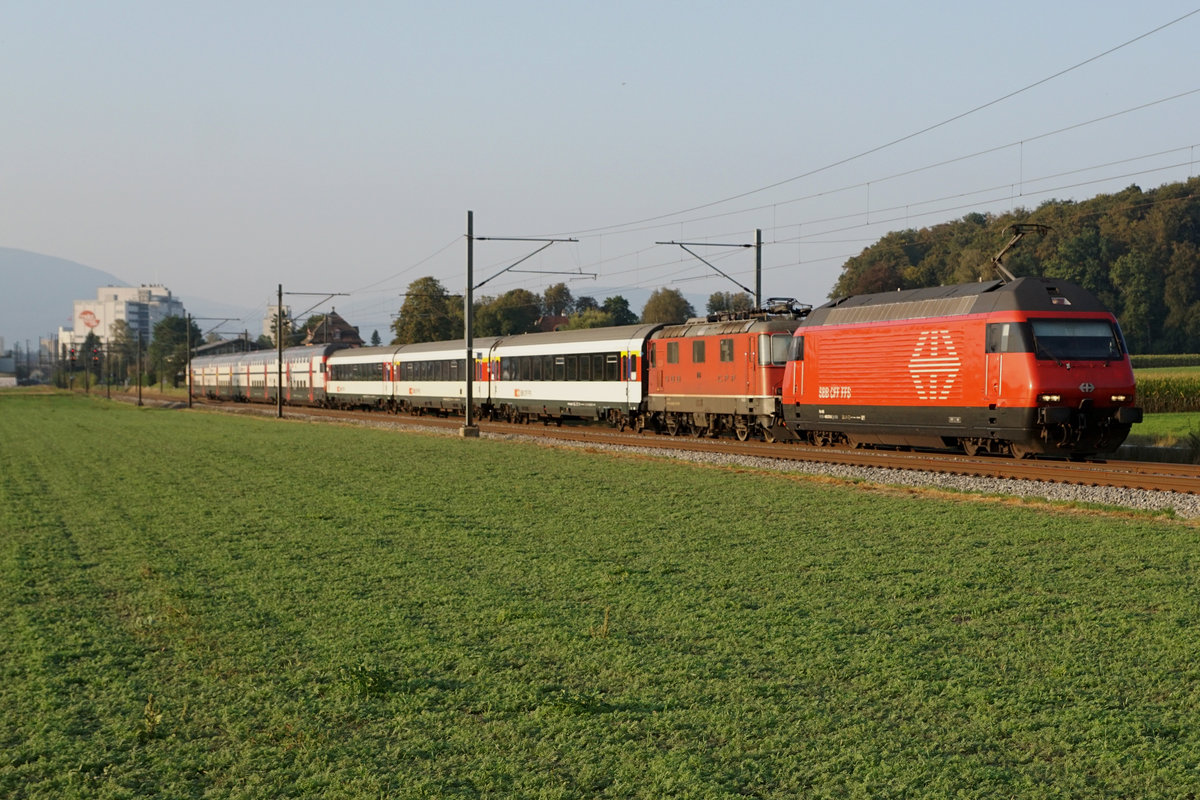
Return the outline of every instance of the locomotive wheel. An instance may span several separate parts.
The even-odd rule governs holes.
[[[1032,453],[1031,449],[1025,446],[1019,445],[1015,443],[1010,443],[1009,450],[1012,456],[1017,459],[1022,459],[1029,458]]]
[[[749,438],[750,430],[750,426],[743,422],[739,422],[735,423],[734,430],[736,438],[740,441],[745,441]]]
[[[774,430],[774,426],[764,427],[760,426],[760,428],[764,441],[768,443],[774,443],[777,438]]]
[[[671,436],[675,436],[679,435],[679,425],[678,420],[673,417],[669,417],[666,421],[666,432]]]

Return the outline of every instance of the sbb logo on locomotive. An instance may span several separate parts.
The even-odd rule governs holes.
[[[948,330],[921,331],[914,347],[913,353],[908,363],[908,368],[919,398],[923,400],[947,400],[961,367],[957,349]]]

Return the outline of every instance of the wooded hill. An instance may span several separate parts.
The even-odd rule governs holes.
[[[968,282],[997,277],[991,260],[1012,237],[1010,226],[1017,223],[1036,223],[1050,227],[1044,234],[1025,236],[1004,258],[1004,266],[1016,276],[1038,275],[1068,279],[1092,291],[1118,318],[1133,353],[1200,353],[1200,177],[1183,183],[1168,184],[1145,192],[1134,184],[1120,193],[1098,196],[1083,202],[1050,200],[1031,211],[1022,208],[1003,215],[973,213],[950,223],[890,233],[846,263],[830,297]]]

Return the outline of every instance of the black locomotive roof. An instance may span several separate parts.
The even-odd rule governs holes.
[[[1090,292],[1068,281],[1041,277],[1022,277],[1010,282],[992,281],[842,297],[814,309],[802,323],[801,327],[820,325],[849,324],[985,313],[1000,311],[1044,311],[1103,312],[1108,311]]]

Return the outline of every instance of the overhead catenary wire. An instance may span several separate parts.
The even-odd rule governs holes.
[[[855,154],[793,176],[763,186],[726,197],[680,210],[622,223],[572,231],[574,235],[617,231],[633,226],[671,218],[720,205],[773,189],[800,180],[811,177],[882,151],[946,126],[1036,88],[1121,50],[1135,43],[1162,31],[1200,13],[1199,7],[1163,24],[1059,71],[1003,95],[945,119]]]
[[[722,205],[822,173],[938,129],[1070,73],[1196,15],[1200,9],[1195,9],[1079,62],[1003,95],[905,135],[818,168],[754,189],[707,203],[626,223],[574,230],[573,235],[589,238],[692,224],[772,208],[774,213],[783,206],[825,197],[983,156],[1200,93],[1200,89],[1194,89],[982,150],[884,176],[795,198],[680,220],[679,216]],[[868,221],[833,229],[806,231],[805,236],[773,237],[767,244],[791,243],[830,244],[822,236],[883,225],[898,221],[891,213],[904,207],[908,221],[963,208],[958,205],[920,211],[921,207],[947,200],[1009,189],[1009,196],[981,199],[972,205],[986,207],[1012,200],[1012,183],[961,192],[938,198],[912,201],[904,205],[868,209],[873,217]],[[601,268],[641,256],[649,247],[639,247],[576,266],[600,271],[602,280],[635,273],[646,277],[630,286],[651,285],[662,280],[662,270],[667,264],[639,263],[633,268],[603,272]],[[1019,180],[1024,188],[1018,196],[1027,197],[1116,179],[1112,177],[1034,190],[1039,181],[1048,180],[1056,176],[1023,177]],[[433,260],[461,241],[461,237],[456,237],[436,251],[399,272],[356,290],[355,295],[364,294]],[[863,216],[863,211],[816,220],[776,220],[773,229],[796,227],[809,228]],[[1124,177],[1149,174],[1171,168],[1157,167],[1135,173],[1125,173]],[[1083,172],[1104,167],[1097,164],[1057,175]],[[1107,163],[1112,165],[1155,155],[1151,154]],[[808,262],[827,261],[834,257],[822,257]],[[1179,147],[1158,154],[1176,152]],[[781,266],[767,266],[773,271]]]

